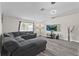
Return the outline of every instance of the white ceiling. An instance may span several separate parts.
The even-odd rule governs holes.
[[[79,13],[79,2],[55,2],[57,3],[53,5],[49,2],[3,2],[2,5],[3,14],[5,15],[19,17],[26,19],[33,20],[44,20],[48,18],[54,17],[58,17],[72,14]],[[56,14],[55,15],[51,15],[50,12],[52,10],[56,10]],[[46,9],[44,11],[40,11],[41,7],[42,8]]]

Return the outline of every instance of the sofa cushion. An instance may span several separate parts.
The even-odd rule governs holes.
[[[22,39],[21,36],[19,36],[14,39],[17,40],[19,42],[24,41],[23,37]]]
[[[5,32],[4,37],[12,37],[13,39],[14,35],[11,33],[6,33]]]
[[[18,32],[12,32],[13,36],[15,37],[20,36],[20,33]]]
[[[19,47],[20,44],[18,43],[19,42],[10,37],[7,37],[3,39],[2,42],[2,46],[3,46],[5,50],[10,51],[10,52],[15,50],[15,49]]]

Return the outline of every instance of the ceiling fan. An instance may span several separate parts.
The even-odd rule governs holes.
[[[52,6],[53,5],[57,2],[51,2]],[[39,9],[42,11],[43,11],[46,9],[44,8]]]

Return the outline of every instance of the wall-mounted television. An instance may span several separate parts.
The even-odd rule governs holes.
[[[46,25],[46,30],[49,31],[57,31],[57,25]]]

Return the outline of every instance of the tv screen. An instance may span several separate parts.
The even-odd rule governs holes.
[[[47,31],[57,31],[57,25],[47,25],[46,28]]]

